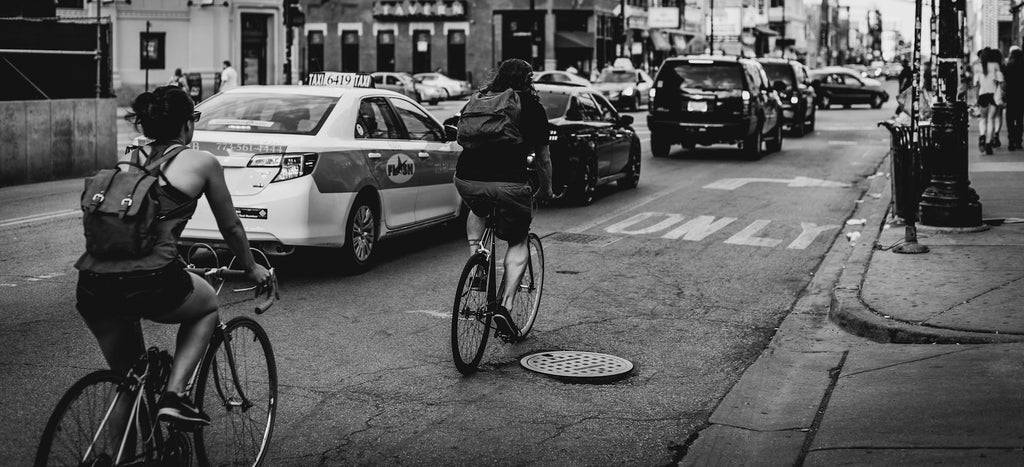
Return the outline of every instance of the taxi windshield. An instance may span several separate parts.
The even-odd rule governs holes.
[[[337,97],[290,94],[256,93],[231,93],[217,95],[206,101],[197,109],[202,113],[200,121],[195,126],[196,130],[235,132],[248,133],[262,133],[312,135],[317,132],[337,101]]]

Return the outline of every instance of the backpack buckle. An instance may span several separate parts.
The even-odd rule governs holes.
[[[121,206],[126,207],[131,207],[134,201],[130,198],[124,198],[121,202]]]
[[[104,201],[105,197],[103,193],[97,193],[92,197],[92,201],[96,203],[101,203]]]

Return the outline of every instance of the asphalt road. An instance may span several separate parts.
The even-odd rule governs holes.
[[[541,209],[532,228],[544,237],[548,273],[541,311],[532,337],[514,346],[491,341],[481,372],[467,379],[454,370],[448,348],[450,310],[454,288],[466,254],[462,231],[441,228],[386,243],[376,267],[360,276],[346,275],[325,255],[307,251],[278,261],[284,300],[259,319],[272,338],[281,380],[278,414],[268,465],[386,464],[391,465],[509,464],[526,465],[666,465],[679,457],[689,436],[705,424],[707,417],[744,370],[759,355],[816,270],[828,248],[868,186],[864,178],[875,173],[888,147],[888,135],[874,124],[888,117],[896,106],[890,101],[882,110],[859,108],[818,112],[817,133],[785,140],[783,151],[756,161],[744,160],[735,148],[721,146],[687,151],[675,146],[670,158],[651,158],[644,112],[635,113],[645,152],[639,189],[622,191],[611,185],[600,188],[598,199],[589,207],[552,206]],[[95,343],[74,310],[75,261],[84,244],[76,208],[80,179],[0,189],[0,339],[5,343],[0,362],[0,464],[25,465],[31,457],[47,416],[67,386],[103,363]],[[631,360],[636,366],[629,378],[605,385],[567,384],[524,370],[518,363],[522,356],[542,350],[580,350],[607,353]],[[145,325],[149,344],[171,347],[173,328]],[[455,112],[460,104],[452,102],[431,108],[441,119]],[[227,318],[244,311],[237,307],[224,312]],[[886,202],[867,195],[864,202]]]

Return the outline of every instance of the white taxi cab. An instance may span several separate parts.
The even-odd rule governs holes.
[[[452,133],[412,99],[391,91],[374,89],[370,75],[327,73],[312,75],[308,86],[244,86],[221,93],[196,106],[202,118],[197,122],[192,147],[213,153],[222,165],[233,201],[251,243],[269,254],[289,254],[297,247],[340,247],[344,259],[359,270],[370,265],[381,239],[456,219],[462,203],[452,181],[460,149]],[[223,242],[208,203],[202,202],[181,236],[183,247],[198,242]]]

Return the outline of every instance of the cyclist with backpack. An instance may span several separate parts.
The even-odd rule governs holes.
[[[255,263],[242,224],[236,215],[220,163],[208,152],[187,148],[200,115],[189,96],[176,86],[165,86],[138,95],[132,105],[134,122],[152,142],[144,148],[136,148],[129,162],[119,162],[116,168],[104,170],[87,179],[82,201],[86,251],[74,265],[80,271],[77,287],[77,309],[96,338],[110,368],[125,375],[145,349],[139,320],[143,318],[160,324],[179,324],[175,355],[166,390],[160,401],[159,418],[193,426],[208,424],[210,419],[183,395],[188,380],[204,354],[218,318],[216,292],[206,280],[184,270],[185,264],[178,254],[176,243],[196,207],[199,196],[205,195],[226,242],[254,283],[268,285],[272,274],[265,268]],[[121,407],[125,416],[130,407]]]
[[[506,276],[503,298],[494,315],[495,322],[501,332],[516,337],[519,333],[508,311],[525,270],[529,254],[526,240],[532,220],[531,198],[533,190],[527,182],[527,156],[533,152],[540,183],[538,199],[553,198],[551,183],[551,165],[548,143],[549,132],[546,113],[533,88],[532,66],[521,59],[510,59],[501,63],[492,81],[479,92],[472,95],[461,113],[458,125],[458,141],[464,148],[458,160],[454,180],[456,188],[471,211],[467,219],[467,236],[471,254],[475,254],[480,247],[486,217],[495,213],[495,235],[509,244],[503,264]]]

